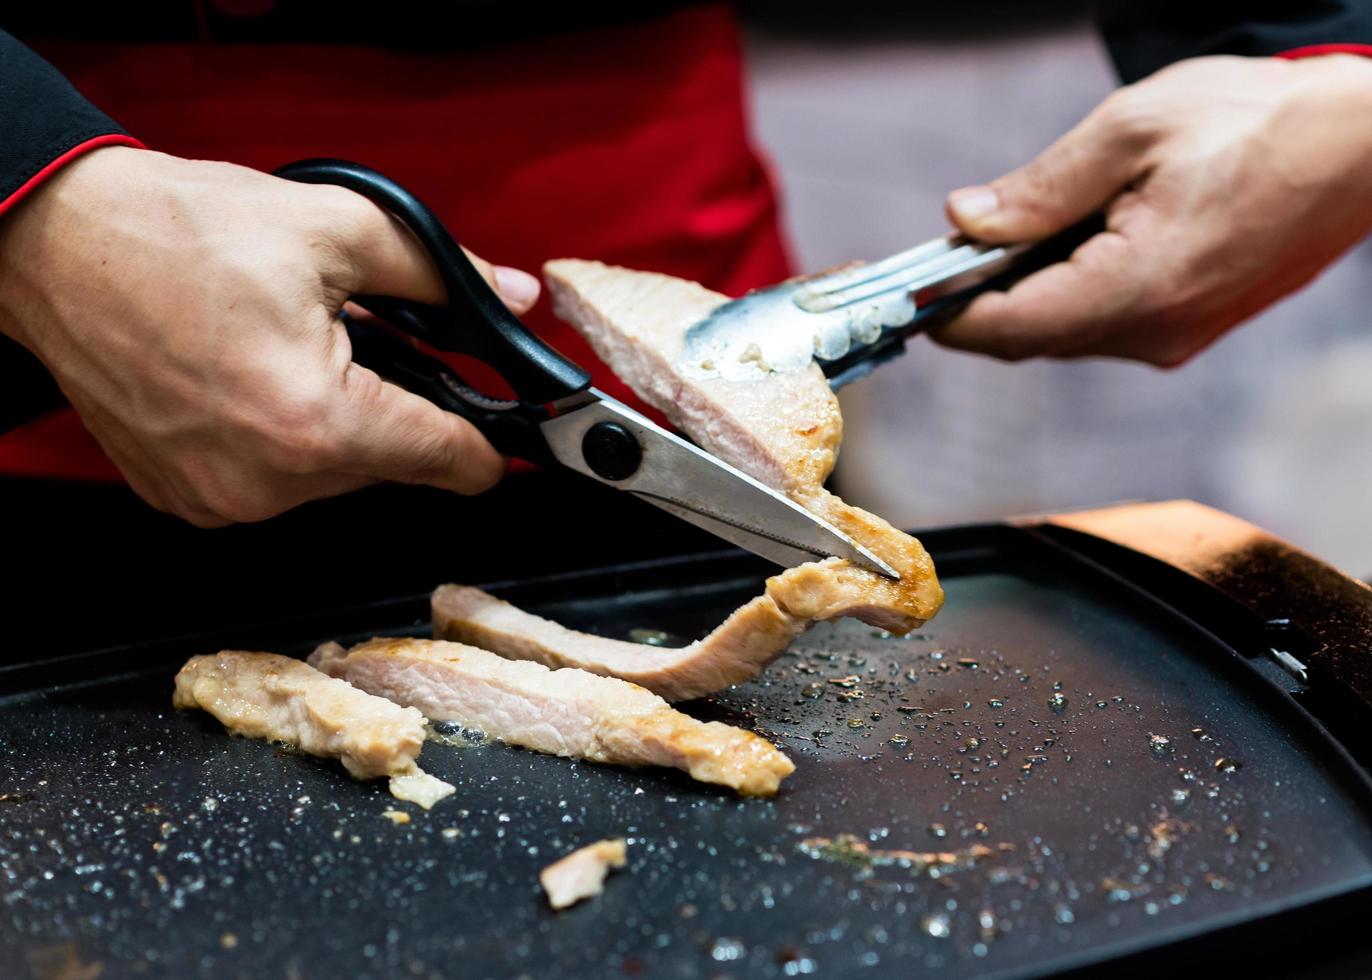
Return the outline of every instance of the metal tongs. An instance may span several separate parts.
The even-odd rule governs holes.
[[[907,337],[944,321],[982,292],[1003,288],[1024,275],[1067,257],[1075,248],[1104,227],[1097,215],[1054,237],[1037,242],[1000,245],[982,243],[954,233],[869,264],[846,267],[830,273],[792,280],[753,292],[724,305],[688,329],[679,367],[686,375],[744,380],[759,378],[770,372],[793,372],[817,360],[834,389],[866,375],[881,364],[903,352]]]

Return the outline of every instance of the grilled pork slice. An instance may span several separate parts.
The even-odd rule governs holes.
[[[544,269],[558,315],[580,331],[598,354],[634,391],[710,452],[784,494],[844,531],[902,574],[899,584],[860,570],[868,583],[867,601],[844,613],[899,634],[911,630],[933,615],[943,601],[931,559],[918,541],[876,516],[843,502],[822,488],[835,463],[843,429],[838,402],[818,366],[812,363],[799,372],[774,372],[754,381],[688,377],[678,369],[686,330],[730,298],[685,280],[568,258],[548,263]],[[849,578],[823,589],[848,588],[856,583]],[[822,564],[827,574],[839,571],[839,566]]]
[[[319,669],[370,693],[416,709],[432,720],[456,722],[504,742],[551,754],[632,766],[655,765],[679,768],[700,781],[728,786],[746,795],[771,796],[795,766],[769,742],[749,732],[716,722],[704,723],[673,709],[659,697],[634,684],[573,669],[552,670],[538,663],[505,659],[493,653],[458,643],[418,639],[375,639],[346,650],[336,644],[325,644],[309,658]]]
[[[572,667],[633,682],[672,702],[697,698],[758,676],[799,635],[819,621],[850,615],[884,623],[882,600],[873,596],[887,582],[837,558],[792,568],[767,580],[765,593],[742,606],[707,636],[682,648],[660,648],[578,632],[522,610],[479,589],[457,585],[440,585],[431,598],[434,636],[476,646],[515,660],[532,660],[550,667]]]
[[[177,708],[202,708],[236,734],[288,743],[312,755],[339,759],[350,774],[359,779],[390,777],[389,790],[398,798],[428,807],[455,791],[451,785],[421,771],[415,763],[426,737],[422,713],[366,693],[293,658],[267,653],[225,651],[214,655],[192,657],[176,675],[173,702]]]
[[[611,868],[622,868],[626,862],[626,842],[622,839],[599,841],[576,850],[544,869],[539,876],[540,882],[546,893],[551,907],[558,910],[568,907],[583,899],[601,894],[605,878]]]

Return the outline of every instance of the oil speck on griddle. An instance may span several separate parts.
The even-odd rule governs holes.
[[[427,721],[425,728],[427,741],[447,747],[461,749],[478,747],[488,744],[490,740],[483,732],[475,729],[468,729],[454,722],[440,721]]]
[[[1148,737],[1149,750],[1155,758],[1164,759],[1171,758],[1173,751],[1173,745],[1170,737],[1162,734],[1150,733]]]
[[[628,639],[634,642],[650,646],[663,647],[679,647],[687,645],[688,641],[663,630],[644,628],[634,628],[629,631]]]

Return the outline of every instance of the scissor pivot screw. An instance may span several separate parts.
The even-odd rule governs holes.
[[[626,479],[637,471],[642,459],[642,448],[634,435],[625,427],[615,422],[601,421],[590,427],[583,436],[582,451],[584,459],[595,474],[606,480],[618,481]]]

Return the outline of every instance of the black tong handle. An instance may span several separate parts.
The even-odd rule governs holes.
[[[501,301],[434,213],[406,189],[374,170],[346,160],[309,159],[290,164],[274,172],[280,177],[307,183],[334,183],[367,197],[409,227],[433,259],[449,296],[446,310],[390,298],[358,297],[359,304],[437,349],[468,354],[491,366],[527,405],[540,405],[563,398],[589,387],[590,375],[529,332]]]

